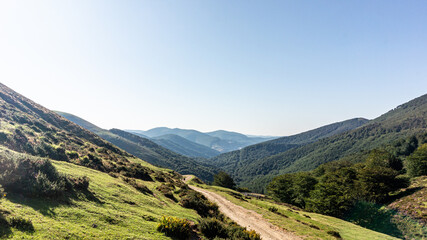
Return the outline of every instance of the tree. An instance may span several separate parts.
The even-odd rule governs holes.
[[[309,197],[310,191],[313,190],[315,185],[316,185],[317,181],[310,173],[306,172],[298,172],[300,173],[285,174],[277,177],[273,179],[267,187],[268,192],[271,196],[277,200],[298,206],[299,207],[305,207],[305,202],[307,197]]]
[[[218,174],[214,175],[214,180],[212,184],[215,185],[227,188],[234,189],[235,185],[236,185],[233,179],[230,175],[223,171],[220,171]]]
[[[415,177],[425,175],[427,175],[427,144],[423,144],[414,151],[406,160],[406,168],[409,176],[411,177]]]
[[[357,173],[358,178],[357,183],[358,193],[360,197],[368,201],[373,201],[379,203],[384,202],[389,197],[389,193],[397,190],[403,187],[406,187],[407,181],[403,178],[398,178],[400,166],[396,158],[388,152],[379,150],[373,150],[368,157],[364,165],[358,168]]]
[[[355,199],[355,181],[357,177],[356,171],[350,167],[345,167],[332,172],[328,172],[320,178],[320,182],[316,185],[314,190],[310,192],[310,197],[306,199],[306,209],[315,212],[340,217],[354,205]]]

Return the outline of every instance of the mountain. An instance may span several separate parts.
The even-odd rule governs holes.
[[[250,137],[246,135],[239,133],[221,130],[216,130],[218,131],[209,132],[205,133],[213,137],[217,137],[221,139],[233,142],[237,142],[242,143],[242,146],[245,145],[247,146],[274,139],[275,137]]]
[[[420,97],[399,106],[385,114],[355,129],[338,134],[325,138],[272,155],[251,159],[241,166],[234,164],[226,168],[243,186],[258,186],[258,191],[260,186],[264,186],[273,176],[286,173],[311,170],[324,163],[336,160],[359,152],[373,149],[400,139],[427,131],[427,94]],[[216,166],[222,166],[213,162]],[[222,160],[221,154],[218,158]]]
[[[200,144],[195,143],[177,135],[171,134],[162,135],[157,137],[152,138],[151,140],[164,147],[177,153],[190,157],[206,158],[210,158],[216,156],[220,154],[220,152]]]
[[[252,137],[248,137],[242,134],[238,133],[221,130],[208,133],[203,133],[195,130],[174,128],[174,129],[163,127],[158,127],[146,131],[138,130],[127,130],[127,131],[135,134],[148,136],[150,138],[154,138],[159,137],[163,135],[176,135],[198,144],[202,145],[217,151],[221,153],[227,152],[239,149],[249,145],[269,140],[272,138]],[[174,143],[179,144],[179,141]]]
[[[206,181],[213,181],[213,175],[217,172],[216,168],[207,164],[200,163],[193,159],[179,154],[169,150],[148,139],[117,129],[106,130],[98,127],[95,125],[83,119],[71,114],[57,111],[58,114],[96,134],[102,138],[143,160],[155,165],[172,169],[182,174],[193,174]]]
[[[231,173],[238,180],[244,177],[247,166],[261,159],[275,155],[290,150],[288,149],[296,148],[302,145],[317,141],[317,140],[357,128],[368,122],[368,119],[358,118],[354,118],[346,121],[335,123],[302,133],[287,137],[283,137],[253,145],[244,148],[236,151],[225,153],[208,160],[211,163]],[[262,168],[257,170],[262,172]]]

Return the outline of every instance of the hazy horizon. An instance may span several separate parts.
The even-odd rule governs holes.
[[[427,14],[427,1],[386,1],[324,1],[320,2],[294,1],[96,1],[0,1],[0,81],[17,92],[50,109],[71,113],[105,129],[113,128],[146,130],[156,127],[194,129],[203,132],[226,130],[250,135],[273,136],[289,136],[329,124],[359,117],[373,119],[404,103],[427,93]]]

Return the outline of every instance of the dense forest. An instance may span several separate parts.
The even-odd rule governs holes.
[[[420,206],[411,206],[415,208],[421,207],[420,211],[405,215],[402,220],[402,215],[390,209],[379,210],[381,206],[385,206],[406,195],[412,194],[421,189],[405,189],[419,177],[427,174],[427,134],[418,134],[418,135],[403,139],[382,147],[361,153],[348,156],[339,160],[323,164],[311,171],[284,174],[276,177],[268,184],[267,191],[274,199],[300,207],[306,210],[338,217],[354,222],[371,229],[393,235],[398,237],[407,236],[418,238],[420,233],[427,234],[427,230],[422,225],[427,223],[426,210]],[[421,222],[414,228],[406,228],[407,222]]]

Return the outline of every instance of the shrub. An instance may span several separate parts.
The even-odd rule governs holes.
[[[277,213],[278,212],[278,208],[273,206],[271,206],[271,208],[270,206],[268,210],[274,213]]]
[[[234,189],[235,185],[236,185],[233,179],[230,175],[223,171],[220,171],[219,173],[214,176],[214,182],[213,180],[212,184],[215,185],[227,188]]]
[[[236,224],[232,224],[232,225],[228,227],[228,235],[230,239],[249,240],[261,240],[260,235],[258,234],[253,230],[247,230],[247,229]]]
[[[193,190],[188,190],[180,194],[181,198],[180,204],[184,207],[196,210],[199,215],[203,217],[215,217],[219,215],[220,213],[217,205],[213,203],[208,200],[201,194]]]
[[[160,223],[157,227],[157,231],[165,233],[165,235],[173,238],[182,239],[187,239],[189,236],[191,232],[191,228],[190,223],[188,220],[174,217],[168,217],[164,216],[160,219]]]
[[[217,219],[215,218],[206,218],[208,219],[203,219],[200,221],[198,226],[201,233],[206,237],[210,239],[217,237],[223,238],[227,238],[228,237],[228,233],[227,228],[224,224]]]
[[[6,151],[1,153],[0,162],[0,169],[3,169],[0,173],[0,183],[7,191],[19,193],[31,196],[46,197],[59,197],[64,195],[68,191],[73,191],[75,186],[77,190],[87,188],[89,181],[88,179],[84,177],[79,179],[75,182],[70,178],[57,172],[56,168],[47,160],[9,152]]]
[[[84,177],[69,177],[69,179],[72,184],[74,188],[75,189],[85,191],[87,191],[89,186],[89,178],[86,176],[82,176]]]
[[[427,144],[423,144],[414,151],[406,160],[406,166],[408,173],[409,177],[415,177],[425,175],[427,175]]]
[[[122,177],[122,179],[137,190],[141,192],[141,193],[148,194],[153,194],[153,193],[148,187],[141,183],[138,183],[134,178]]]
[[[327,233],[332,236],[338,239],[342,239],[339,233],[340,232],[334,231],[328,231]]]
[[[251,192],[251,190],[247,189],[249,188],[243,187],[238,187],[235,189],[239,192]]]
[[[153,171],[150,169],[139,164],[133,163],[126,165],[119,168],[120,173],[124,176],[143,180],[146,181],[153,181],[153,180],[150,175]]]
[[[13,217],[9,219],[9,225],[21,231],[32,232],[34,232],[34,227],[31,220],[28,220],[21,217]]]
[[[75,151],[68,151],[66,152],[67,156],[71,159],[75,159],[79,158],[79,154]]]

